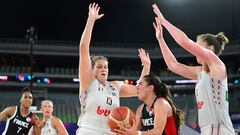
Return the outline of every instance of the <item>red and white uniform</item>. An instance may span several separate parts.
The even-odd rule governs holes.
[[[208,75],[206,71],[202,71],[198,76],[198,82],[195,89],[195,93],[197,102],[198,112],[198,117],[199,125],[201,129],[201,134],[204,135],[234,135],[234,131],[232,123],[229,114],[228,92],[228,88],[227,77],[226,78],[222,80],[214,79]]]
[[[78,122],[79,127],[76,133],[78,135],[113,135],[108,125],[108,114],[109,116],[111,110],[117,107],[119,107],[119,90],[111,83],[109,82],[108,81],[104,87],[96,78],[90,85],[86,93],[80,93],[81,113]]]

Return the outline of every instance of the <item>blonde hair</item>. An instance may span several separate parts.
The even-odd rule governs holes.
[[[44,103],[50,103],[52,106],[53,108],[53,102],[50,100],[45,100],[41,101],[41,107],[42,107]]]
[[[98,60],[103,60],[107,62],[108,64],[108,59],[104,56],[91,56],[91,63],[92,69],[93,69],[95,65]]]

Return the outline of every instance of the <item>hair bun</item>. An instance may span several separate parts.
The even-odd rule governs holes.
[[[228,39],[223,32],[219,32],[216,36],[217,39],[221,45],[222,49],[223,51],[224,49],[225,45],[229,43],[229,40]]]

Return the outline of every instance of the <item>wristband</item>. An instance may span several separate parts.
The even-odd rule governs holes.
[[[138,135],[142,135],[141,131],[138,131]]]

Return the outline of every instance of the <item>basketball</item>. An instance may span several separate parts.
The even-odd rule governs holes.
[[[109,115],[108,120],[108,124],[112,132],[113,131],[115,130],[113,129],[119,129],[118,124],[126,128],[131,128],[133,124],[133,118],[135,121],[135,115],[133,111],[127,107],[123,106],[119,106],[121,107],[114,108]]]

